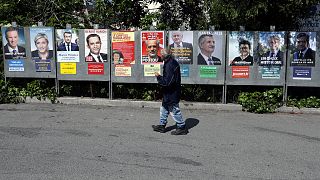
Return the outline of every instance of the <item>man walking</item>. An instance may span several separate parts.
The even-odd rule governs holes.
[[[160,108],[160,120],[159,125],[152,125],[153,130],[157,132],[164,133],[166,132],[165,127],[167,123],[167,119],[170,112],[173,119],[175,120],[177,128],[176,130],[171,132],[172,135],[184,135],[188,133],[184,120],[183,120],[181,112],[179,108],[179,104],[181,93],[181,79],[180,68],[179,64],[172,56],[168,50],[162,48],[161,55],[164,62],[163,73],[162,77],[158,72],[155,72],[155,75],[160,86],[162,86],[163,94],[162,106]]]

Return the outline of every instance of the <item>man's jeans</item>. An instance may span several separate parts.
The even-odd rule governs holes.
[[[160,107],[160,125],[165,125],[167,124],[167,120],[169,113],[169,111],[172,117],[176,123],[177,124],[177,128],[183,128],[185,126],[185,122],[183,120],[181,112],[179,108],[179,104],[175,104],[171,106],[166,107],[168,108],[167,109],[163,106]]]

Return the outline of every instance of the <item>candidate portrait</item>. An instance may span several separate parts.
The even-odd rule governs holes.
[[[4,51],[5,59],[12,59],[25,58],[26,56],[26,51],[24,47],[19,44],[25,44],[25,41],[24,36],[23,37],[23,39],[18,36],[22,35],[24,35],[23,28],[11,27],[7,27],[4,32],[3,35],[4,36],[3,41],[5,45],[4,46]]]

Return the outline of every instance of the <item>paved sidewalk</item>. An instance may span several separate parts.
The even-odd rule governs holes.
[[[182,112],[189,132],[186,136],[174,136],[169,133],[176,127],[174,121],[169,117],[166,134],[152,131],[151,125],[159,123],[159,102],[137,102],[117,100],[111,101],[104,99],[69,98],[67,102],[66,98],[62,103],[77,103],[75,104],[27,103],[13,104],[0,104],[0,180],[137,180],[182,180],[316,180],[320,179],[320,122],[319,115],[311,114],[292,114],[288,113],[258,114],[242,112],[240,106],[234,105],[215,105],[207,106],[201,103],[185,106]],[[199,105],[208,108],[221,108],[221,110],[192,110]],[[90,105],[104,102],[105,105]],[[156,106],[156,108],[149,108],[145,106]]]

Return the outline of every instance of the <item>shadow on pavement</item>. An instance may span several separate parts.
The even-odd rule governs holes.
[[[191,118],[187,118],[189,119],[186,119],[185,124],[186,122],[186,128],[189,129],[190,129],[198,125],[199,121],[198,119]]]
[[[186,126],[186,127],[188,130],[198,125],[199,121],[198,119],[190,118],[189,118],[185,120]],[[169,126],[165,128],[165,132],[172,131],[170,130],[176,129],[176,125],[171,125],[173,126]]]

